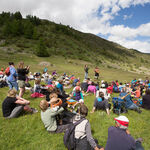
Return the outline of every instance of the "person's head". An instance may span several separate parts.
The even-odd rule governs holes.
[[[4,68],[1,68],[1,71],[4,71]]]
[[[40,84],[41,80],[35,80],[35,84],[38,84],[36,85]]]
[[[23,69],[24,67],[24,62],[22,60],[20,63],[19,61],[18,67],[19,69]]]
[[[80,92],[80,86],[76,86],[75,90],[77,91],[75,92]]]
[[[13,89],[12,89],[8,91],[8,95],[6,96],[11,97],[16,97],[17,91]]]
[[[105,88],[105,84],[103,83],[101,86],[101,88]]]
[[[47,91],[51,93],[52,91],[53,93],[53,89],[54,89],[51,85],[50,87],[48,87]]]
[[[13,62],[9,62],[9,66],[10,65],[14,66],[14,63]]]
[[[104,93],[103,92],[99,92],[99,97],[103,98],[104,97]]]
[[[57,93],[54,92],[50,94],[49,97],[51,99],[55,97],[56,99],[58,97]]]
[[[150,89],[147,89],[146,91],[146,95],[150,95]]]
[[[125,116],[121,116],[114,118],[116,125],[116,127],[118,127],[122,129],[127,129],[129,124],[129,119]]]
[[[79,107],[78,111],[81,116],[86,117],[88,114],[88,109],[85,104],[81,103]]]
[[[95,85],[96,84],[92,81],[91,85]]]
[[[40,100],[40,105],[39,106],[40,108],[43,112],[47,110],[48,106],[48,102],[46,100],[42,100],[41,102]]]
[[[127,90],[126,87],[123,87],[122,89],[122,93],[126,93]]]

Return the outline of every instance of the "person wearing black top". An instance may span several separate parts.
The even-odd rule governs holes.
[[[3,102],[2,104],[2,108],[3,116],[6,118],[15,118],[19,116],[21,112],[26,111],[32,113],[34,113],[39,112],[34,108],[29,107],[30,101],[24,99],[18,96],[16,96],[17,92],[16,90],[12,89],[8,91],[8,95],[7,96]]]
[[[24,62],[20,62],[17,70],[18,76],[18,85],[20,89],[19,96],[22,97],[25,91],[25,86],[26,74],[30,73],[29,72],[29,68],[31,67],[28,66],[24,68]]]
[[[146,92],[146,96],[145,94],[142,98],[142,108],[149,109],[150,111],[150,89],[147,89]]]

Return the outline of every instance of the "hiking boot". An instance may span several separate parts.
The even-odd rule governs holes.
[[[34,114],[38,112],[38,110],[34,108],[30,108],[32,109],[32,112],[30,113]]]

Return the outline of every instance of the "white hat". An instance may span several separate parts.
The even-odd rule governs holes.
[[[104,88],[105,86],[105,84],[102,84],[101,87]]]
[[[123,128],[127,128],[129,123],[129,121],[127,117],[125,116],[120,116],[113,119],[118,122],[122,127],[123,125]]]

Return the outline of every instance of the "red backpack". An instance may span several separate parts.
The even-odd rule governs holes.
[[[10,74],[10,67],[7,67],[5,71],[6,76],[9,76]]]

